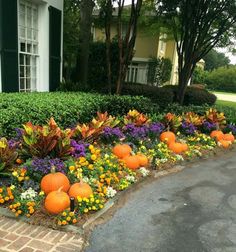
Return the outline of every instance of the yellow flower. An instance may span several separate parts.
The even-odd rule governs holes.
[[[69,215],[70,217],[74,216],[74,212],[70,212]]]
[[[40,191],[39,194],[40,196],[44,196],[45,193],[42,191]]]
[[[77,197],[78,202],[82,202],[82,198],[81,197]]]
[[[60,227],[62,224],[62,223],[59,219],[58,224]]]
[[[75,166],[69,166],[69,170],[72,171],[76,170],[75,169]]]
[[[84,210],[84,213],[87,213],[89,211],[86,207]]]
[[[95,149],[94,148],[94,146],[93,145],[89,145],[89,150]]]
[[[92,206],[92,210],[96,210],[98,209],[94,206]]]
[[[63,220],[62,223],[62,225],[66,225],[67,223],[67,221]]]
[[[15,213],[16,211],[16,209],[12,209],[12,212]]]
[[[9,197],[5,197],[5,199],[4,197],[5,201],[9,201]]]
[[[30,218],[32,216],[30,214],[26,214],[26,217]]]
[[[89,169],[93,169],[93,164],[89,164],[88,167]]]
[[[71,217],[69,215],[66,219],[68,222],[71,221]]]
[[[15,171],[11,173],[13,174],[12,175],[15,177],[19,176],[17,175],[19,174]]]
[[[98,204],[99,202],[100,204],[100,199],[99,201],[98,199],[94,202]]]
[[[94,198],[90,198],[90,202],[94,202],[96,200]]]
[[[18,177],[18,181],[20,182],[24,180],[24,178],[22,177]]]
[[[91,154],[91,158],[94,162],[97,158],[97,157],[94,153],[92,156]]]
[[[100,209],[101,209],[105,206],[101,204],[99,205]]]
[[[16,189],[15,188],[15,185],[11,185],[10,188],[12,190]]]
[[[67,216],[67,214],[68,213],[64,212],[63,211],[62,216],[66,217],[64,216]]]
[[[21,212],[23,211],[19,210],[17,212],[19,215],[23,213]]]

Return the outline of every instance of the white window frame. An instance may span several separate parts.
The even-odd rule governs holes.
[[[34,3],[24,0],[19,0],[18,5],[18,40],[19,56],[18,54],[19,60],[19,92],[30,92],[37,91],[38,83],[39,56],[38,52],[39,50],[39,17],[38,19],[39,10],[38,5]],[[24,17],[22,20],[21,17],[22,11],[21,6],[24,6]],[[24,18],[23,24],[21,23]],[[21,85],[23,81],[23,86]],[[21,35],[24,33],[24,36]]]

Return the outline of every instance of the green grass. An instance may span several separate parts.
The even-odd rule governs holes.
[[[228,92],[214,91],[211,90],[210,92],[215,94],[219,94],[230,95],[236,95],[236,93]]]
[[[221,100],[217,100],[216,104],[217,106],[228,107],[235,108],[236,110],[236,102],[226,101]]]

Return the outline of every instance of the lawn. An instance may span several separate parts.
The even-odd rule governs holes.
[[[226,107],[231,107],[236,109],[236,102],[226,101],[221,100],[217,100],[216,104],[217,106]]]

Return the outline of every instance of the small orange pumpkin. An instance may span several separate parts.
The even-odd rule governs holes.
[[[93,191],[89,184],[86,183],[81,181],[78,183],[76,183],[71,186],[68,193],[70,197],[73,197],[77,199],[77,197],[86,198],[91,197],[89,196],[93,194]]]
[[[137,156],[139,159],[139,164],[141,167],[145,167],[148,166],[149,161],[147,157],[146,156],[142,154],[138,154]]]
[[[47,194],[53,191],[57,191],[59,188],[63,188],[61,190],[65,192],[67,192],[68,191],[70,187],[70,183],[68,178],[67,177],[67,176],[60,172],[55,172],[55,168],[53,167],[52,166],[51,173],[44,176],[41,181],[41,190],[44,191],[45,194]]]
[[[66,209],[69,208],[70,204],[70,199],[67,193],[61,191],[61,187],[59,190],[50,192],[46,197],[45,199],[44,206],[47,211],[52,214],[56,214],[55,215],[60,213]]]
[[[134,170],[138,169],[140,166],[140,160],[138,156],[139,155],[136,155],[132,156],[128,156],[123,159],[123,160],[125,164],[129,169]]]
[[[130,146],[127,144],[120,144],[116,145],[113,149],[113,154],[117,156],[117,157],[121,159],[127,156],[129,156],[132,150]]]
[[[218,146],[222,147],[226,149],[230,147],[231,143],[232,142],[228,141],[222,139],[218,141]]]
[[[176,138],[175,134],[174,133],[170,131],[166,131],[166,132],[161,133],[160,138],[161,141],[167,143],[168,145],[173,142],[175,142]]]
[[[182,143],[182,148],[183,152],[186,152],[188,149],[188,145],[186,143]]]
[[[228,134],[224,134],[223,139],[223,140],[230,141],[232,143],[233,143],[235,139],[234,135],[233,135],[229,133]]]
[[[219,130],[215,130],[211,132],[210,137],[216,139],[218,141],[222,139],[223,139],[224,134],[223,133],[223,132]]]
[[[171,142],[169,145],[169,149],[175,153],[175,154],[179,154],[183,152],[183,147],[182,143],[175,142]]]

